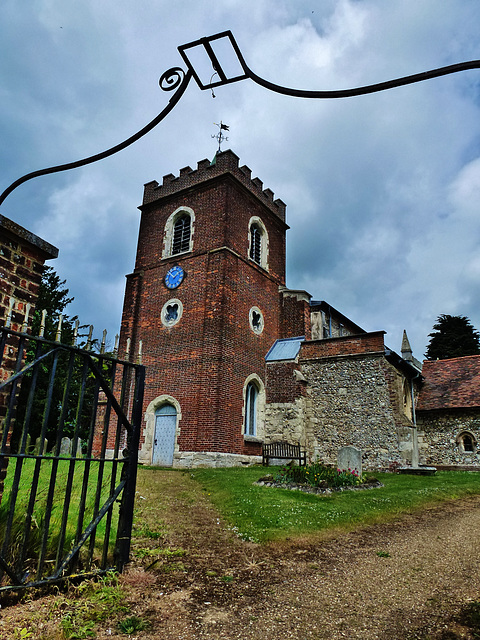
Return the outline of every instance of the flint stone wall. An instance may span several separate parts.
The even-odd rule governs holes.
[[[284,441],[294,444],[298,442],[304,447],[306,446],[306,404],[304,398],[298,398],[292,402],[278,403],[270,403],[266,405],[265,414],[265,443],[275,442]]]
[[[399,407],[392,403],[392,399],[398,398],[398,390],[396,386],[399,382],[396,370],[381,356],[366,356],[342,358],[329,358],[307,361],[302,361],[302,372],[308,382],[308,392],[311,403],[311,414],[312,430],[315,442],[315,457],[324,463],[336,465],[338,451],[342,446],[352,445],[362,450],[364,469],[387,468],[393,462],[404,463],[408,456],[408,445],[401,454],[399,439],[405,430],[406,420]]]
[[[429,465],[480,465],[480,410],[462,410],[440,411],[417,412],[417,424],[421,434],[423,442],[425,463]],[[474,452],[463,452],[458,444],[458,436],[467,431],[474,437],[477,444]]]

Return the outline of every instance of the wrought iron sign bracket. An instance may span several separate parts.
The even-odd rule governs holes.
[[[247,65],[231,31],[225,31],[208,37],[204,37],[177,48],[187,68],[175,67],[168,70],[161,76],[159,83],[163,91],[175,91],[165,108],[148,124],[139,131],[124,141],[105,151],[77,161],[32,172],[23,176],[11,184],[0,196],[0,206],[11,192],[26,181],[39,176],[81,167],[106,158],[126,148],[144,136],[165,119],[182,97],[190,81],[193,77],[201,90],[212,90],[217,87],[248,79],[269,90],[286,96],[314,99],[334,99],[359,96],[381,91],[467,70],[480,68],[480,60],[467,61],[408,76],[370,85],[350,89],[322,91],[314,90],[304,90],[280,86],[256,75]],[[211,75],[209,81],[203,81],[197,64],[202,59]]]

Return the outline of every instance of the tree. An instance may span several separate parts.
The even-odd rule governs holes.
[[[80,393],[80,373],[76,357],[70,375],[69,373],[72,363],[70,352],[62,351],[57,354],[54,369],[52,366],[53,356],[44,360],[37,370],[34,395],[31,410],[29,433],[33,443],[40,434],[49,394],[50,398],[46,434],[47,440],[51,443],[55,440],[58,422],[64,400],[64,382],[70,377],[68,400],[63,435],[71,437],[75,430],[78,398]],[[71,318],[64,311],[74,298],[69,296],[69,290],[65,287],[66,281],[61,279],[52,267],[46,267],[42,275],[35,312],[32,321],[32,336],[39,336],[42,319],[42,311],[46,311],[45,324],[43,337],[48,340],[56,341],[58,322],[61,314],[62,318],[60,343],[72,345],[75,328],[76,316]],[[23,376],[19,394],[16,423],[12,437],[12,446],[14,450],[18,444],[26,414],[30,390],[33,380],[32,369]],[[88,425],[91,408],[92,385],[90,383],[85,391],[85,399],[80,417],[79,434],[83,438]],[[26,354],[26,363],[34,361],[40,354],[36,351],[41,347],[32,340]],[[52,346],[46,346],[42,352],[50,350]],[[56,373],[52,384],[53,369]]]
[[[55,340],[59,318],[62,314],[62,333],[61,342],[70,344],[73,337],[75,317],[71,318],[64,314],[65,308],[75,299],[72,297],[68,297],[69,289],[65,288],[66,280],[62,281],[53,268],[49,266],[44,269],[38,293],[35,312],[32,323],[32,335],[38,335],[40,329],[42,313],[45,309],[46,313],[46,320],[44,338]]]
[[[429,360],[443,359],[480,354],[480,334],[475,329],[468,318],[463,316],[454,316],[443,314],[437,318],[437,322],[433,327],[433,332],[429,334],[430,339],[425,356]]]

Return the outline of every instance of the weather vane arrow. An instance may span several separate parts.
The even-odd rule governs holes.
[[[152,130],[172,111],[183,95],[193,76],[201,90],[211,90],[214,98],[213,88],[248,79],[271,91],[293,97],[316,99],[334,99],[359,96],[382,91],[463,71],[480,68],[480,60],[467,61],[383,82],[350,89],[322,91],[314,90],[303,90],[284,87],[268,81],[255,74],[247,65],[231,31],[215,34],[178,47],[179,52],[185,63],[187,71],[179,67],[170,68],[161,77],[159,83],[162,90],[169,91],[175,90],[166,107],[148,124],[139,131],[124,141],[98,154],[73,162],[28,173],[11,184],[0,196],[0,206],[12,191],[25,182],[33,178],[49,174],[81,167],[106,158],[128,147]],[[194,50],[208,56],[214,72],[208,83],[203,83],[190,58]],[[216,41],[222,41],[222,50],[225,55],[225,44],[229,46],[237,61],[237,72],[229,75],[223,68],[215,51]],[[229,127],[220,122],[219,133],[212,137],[218,139],[220,151],[221,142],[229,139],[222,135],[222,130],[228,131]]]
[[[217,134],[210,136],[213,138],[217,140],[218,142],[218,151],[216,152],[220,153],[221,149],[221,143],[224,141],[228,141],[228,137],[224,136],[222,132],[223,131],[229,131],[229,126],[220,121],[220,123],[213,123],[214,125],[219,127],[219,131]]]

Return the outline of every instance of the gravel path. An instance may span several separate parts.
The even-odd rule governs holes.
[[[139,473],[137,509],[137,530],[133,545],[134,561],[121,580],[132,613],[151,622],[150,629],[130,637],[140,640],[284,640],[334,640],[343,638],[373,640],[444,640],[480,638],[480,625],[477,636],[459,621],[459,614],[470,601],[480,601],[480,497],[448,503],[402,517],[391,523],[372,527],[314,542],[294,540],[263,546],[239,541],[223,523],[204,492],[185,474],[157,471]],[[0,638],[13,638],[12,631],[38,617],[40,611],[55,611],[53,595],[3,609],[0,616]],[[118,612],[112,611],[112,615],[97,632],[96,639],[126,638],[116,630]],[[38,626],[35,638],[62,639],[53,621]],[[160,525],[163,531],[160,540],[148,536],[148,528],[158,530]],[[159,548],[168,552],[164,555],[154,555]]]
[[[141,637],[166,640],[202,638],[227,640],[330,639],[344,638],[381,639],[476,637],[465,635],[442,635],[447,625],[451,633],[467,633],[452,618],[467,601],[480,599],[480,497],[445,504],[400,519],[387,525],[372,527],[314,544],[294,541],[262,547],[239,541],[224,527],[202,493],[198,492],[193,503],[185,504],[185,500],[192,500],[191,485],[187,474],[183,474],[181,483],[162,484],[164,505],[160,517],[170,523],[171,532],[166,542],[188,550],[184,560],[185,573],[166,577],[159,566],[156,583],[148,588],[154,600],[140,609],[156,608],[155,624],[150,633]]]

